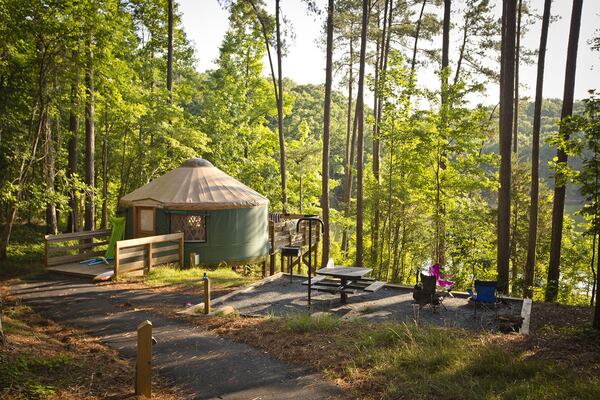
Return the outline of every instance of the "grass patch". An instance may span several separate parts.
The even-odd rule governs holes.
[[[359,343],[360,355],[355,363],[356,367],[348,370],[349,376],[366,374],[378,386],[383,398],[446,399],[553,399],[562,398],[595,399],[600,398],[600,379],[596,376],[586,375],[561,368],[549,361],[533,359],[529,352],[486,340],[462,330],[432,327],[421,327],[405,324],[387,324],[365,333]]]
[[[45,227],[33,224],[15,224],[12,231],[11,238],[7,251],[8,258],[2,261],[2,268],[0,268],[0,280],[22,277],[43,272],[44,270],[44,243]],[[5,228],[1,224],[0,229]]]
[[[160,266],[152,269],[145,279],[146,283],[159,286],[174,285],[193,287],[202,286],[203,284],[202,278],[205,270],[211,282],[211,288],[225,288],[241,286],[249,284],[259,279],[259,276],[254,274],[244,275],[238,273],[229,268],[219,268],[211,270],[200,268],[181,269],[169,266]]]
[[[60,399],[83,400],[104,398],[123,399],[134,398],[133,387],[134,368],[127,362],[119,357],[118,353],[96,340],[85,335],[82,331],[66,328],[46,319],[35,313],[28,307],[11,302],[5,304],[3,322],[7,343],[6,347],[0,347],[0,400],[56,400]],[[154,390],[153,399],[168,400],[179,398],[158,376],[153,379]]]
[[[283,325],[286,330],[290,332],[298,333],[319,332],[331,330],[337,328],[341,321],[337,318],[328,314],[319,314],[315,315],[305,314],[293,314],[282,318]]]
[[[370,399],[488,399],[492,400],[525,399],[600,399],[600,349],[594,345],[595,337],[573,348],[572,336],[562,338],[570,345],[563,348],[561,343],[541,343],[537,340],[516,335],[503,335],[452,328],[427,326],[399,323],[374,323],[362,320],[345,321],[325,314],[318,314],[312,318],[307,313],[280,317],[268,316],[261,319],[240,319],[233,321],[218,320],[212,329],[216,333],[267,351],[273,356],[285,361],[314,368],[339,385],[351,398]],[[590,361],[581,357],[588,352]],[[565,356],[575,354],[572,360]]]

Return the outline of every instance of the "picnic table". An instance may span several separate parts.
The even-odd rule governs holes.
[[[367,292],[375,292],[384,286],[386,282],[381,282],[377,281],[373,278],[368,276],[373,270],[369,268],[364,268],[340,266],[327,266],[316,271],[317,277],[312,280],[311,285],[311,290],[323,291],[333,293],[340,293],[340,297],[341,303],[347,303],[347,295],[353,293],[357,290],[361,290]],[[303,283],[308,285],[308,281]]]

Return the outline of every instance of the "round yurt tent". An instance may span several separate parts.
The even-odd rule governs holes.
[[[121,198],[120,205],[127,211],[126,238],[132,238],[180,232],[184,232],[185,246],[185,259],[188,264],[189,253],[198,253],[200,264],[239,263],[258,261],[268,253],[268,199],[212,165],[209,161],[199,158],[194,158],[183,163],[180,167],[173,170],[128,194]]]

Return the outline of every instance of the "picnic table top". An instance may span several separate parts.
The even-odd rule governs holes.
[[[342,266],[336,266],[332,267],[328,267],[322,268],[315,272],[319,275],[324,275],[336,277],[351,278],[360,278],[370,273],[373,270],[370,268],[348,267]]]

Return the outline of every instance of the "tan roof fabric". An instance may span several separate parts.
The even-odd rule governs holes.
[[[128,194],[121,198],[120,205],[125,207],[136,206],[150,206],[162,208],[193,210],[207,210],[241,208],[250,208],[269,204],[268,199],[215,167],[209,162],[198,157],[187,161],[180,167],[175,169]]]

